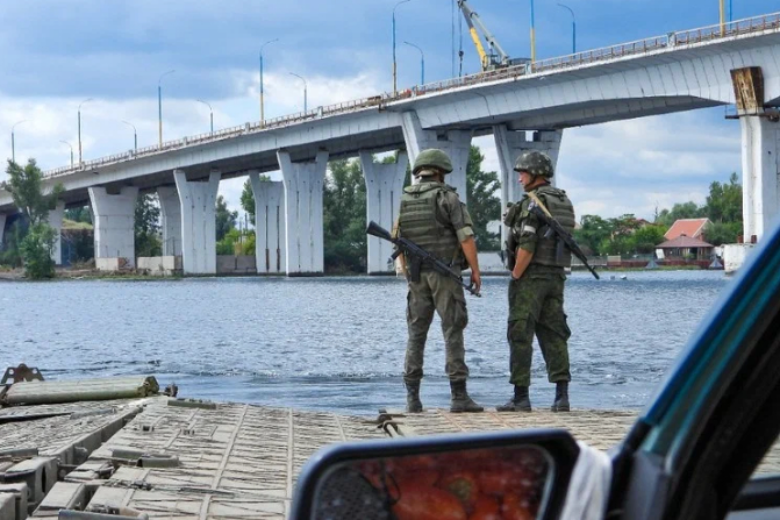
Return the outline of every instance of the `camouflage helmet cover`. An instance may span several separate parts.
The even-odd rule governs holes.
[[[414,162],[413,171],[414,175],[419,176],[423,176],[432,175],[432,170],[425,170],[426,167],[432,167],[441,170],[444,174],[448,174],[452,172],[453,168],[450,158],[443,150],[437,149],[428,149],[420,151]],[[420,170],[423,170],[422,175]]]
[[[554,177],[554,168],[552,160],[549,155],[538,151],[526,151],[517,158],[514,169],[517,172],[526,172],[532,175],[550,178]]]

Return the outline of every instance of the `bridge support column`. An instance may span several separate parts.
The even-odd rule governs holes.
[[[322,274],[324,270],[323,216],[323,183],[328,161],[328,151],[319,151],[314,162],[302,163],[292,163],[289,153],[278,150],[277,155],[283,178],[285,195],[286,257],[286,272],[288,276]]]
[[[502,213],[506,208],[509,202],[518,202],[524,194],[523,188],[519,181],[519,176],[514,170],[514,165],[519,155],[526,151],[535,150],[547,153],[556,166],[562,137],[562,131],[536,131],[532,140],[528,140],[525,131],[510,131],[505,125],[495,125],[493,129],[494,136],[500,167],[501,201]],[[506,231],[502,223],[502,228],[501,244],[506,240]],[[553,185],[556,179],[557,175],[553,180]]]
[[[757,116],[742,116],[740,120],[742,135],[743,202],[744,241],[749,243],[754,235],[758,241],[767,229],[780,208],[780,123],[772,122],[766,118]]]
[[[165,186],[157,189],[161,212],[162,244],[162,252],[163,256],[180,256],[182,253],[182,236],[181,203],[177,189],[175,186]]]
[[[280,181],[269,181],[261,180],[258,170],[250,170],[249,175],[255,202],[256,260],[257,274],[275,274],[285,272],[286,268],[285,199],[284,190],[284,183]]]
[[[448,131],[441,136],[435,131],[423,130],[416,113],[412,112],[405,112],[402,116],[402,126],[409,159],[412,164],[421,150],[429,148],[440,148],[450,156],[453,166],[453,172],[447,176],[445,182],[456,189],[461,201],[467,203],[466,171],[470,150],[472,135],[470,131],[462,131],[456,130]]]
[[[88,189],[94,219],[94,249],[96,268],[100,270],[113,271],[125,266],[135,267],[135,249],[134,238],[135,208],[139,190],[135,187],[125,187],[121,189],[119,194],[108,194],[105,187],[92,187]]]
[[[185,172],[181,170],[174,170],[174,177],[181,205],[182,264],[184,274],[216,274],[216,228],[215,213],[217,193],[221,176],[221,172],[212,169],[207,181],[188,181]]]
[[[367,217],[367,222],[373,221],[388,230],[392,230],[400,208],[400,203],[407,166],[409,161],[406,152],[399,152],[396,163],[374,163],[372,153],[360,150],[359,154],[366,185]],[[369,236],[367,240],[368,255],[367,260],[367,274],[394,274],[394,269],[391,263],[388,268],[388,260],[393,251],[393,244],[375,237]]]
[[[55,265],[62,265],[62,250],[61,243],[63,218],[64,218],[65,203],[61,201],[58,201],[54,209],[49,211],[48,219],[48,223],[55,231],[55,240],[51,255],[52,260],[54,261]]]
[[[3,249],[4,241],[3,243],[4,237],[4,233],[7,216],[3,214],[0,214],[0,251],[4,250]]]

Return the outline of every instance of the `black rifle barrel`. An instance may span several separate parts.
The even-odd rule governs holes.
[[[371,220],[366,229],[367,234],[390,242],[397,246],[399,250],[391,256],[394,259],[402,252],[417,259],[439,273],[455,280],[466,290],[470,292],[473,296],[482,297],[472,285],[463,283],[461,275],[452,270],[449,266],[421,247],[412,241],[402,237],[395,238],[385,229]]]

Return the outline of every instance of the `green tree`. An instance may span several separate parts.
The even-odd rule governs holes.
[[[249,216],[250,222],[255,226],[255,202],[250,179],[247,178],[243,186],[240,202],[242,208]],[[270,177],[262,173],[259,177],[261,182],[269,182],[271,181]]]
[[[664,226],[660,225],[647,225],[636,230],[634,234],[634,237],[636,252],[642,254],[650,254],[655,250],[655,246],[665,241],[664,235],[668,229]]]
[[[723,223],[742,222],[743,218],[742,211],[742,187],[738,180],[737,173],[732,173],[729,179],[728,183],[721,183],[716,181],[711,183],[709,192],[704,209],[709,220],[714,223]]]
[[[134,228],[135,240],[135,251],[137,257],[147,257],[162,256],[162,251],[160,233],[160,210],[156,195],[148,194],[141,194],[137,199],[135,209],[135,224]]]
[[[705,228],[703,239],[707,242],[715,246],[731,243],[736,243],[738,235],[742,234],[743,228],[742,221],[738,222],[709,222]]]
[[[499,219],[501,214],[500,199],[495,195],[500,188],[497,172],[486,172],[481,169],[484,157],[477,146],[471,145],[466,173],[467,189],[467,205],[473,221],[476,244],[479,250],[491,251],[500,249],[500,239],[498,234],[489,232],[486,225],[491,221]]]
[[[32,279],[50,278],[54,276],[54,262],[51,257],[56,239],[56,231],[48,225],[48,214],[55,207],[58,198],[65,189],[61,184],[55,185],[50,194],[44,194],[43,181],[43,174],[34,159],[29,159],[27,165],[23,167],[17,163],[9,160],[7,170],[9,180],[3,183],[2,188],[11,193],[14,203],[18,207],[29,224],[28,230],[19,243],[19,252],[24,263],[26,275]]]
[[[92,214],[88,206],[83,206],[81,207],[65,209],[64,218],[70,220],[74,222],[80,222],[92,224]]]
[[[238,211],[229,211],[225,200],[223,196],[219,195],[216,200],[216,240],[218,241],[222,240],[229,231],[236,228],[236,222],[238,215]]]
[[[587,247],[594,255],[602,255],[607,253],[601,251],[602,244],[609,240],[614,230],[610,222],[597,215],[583,215],[580,221],[580,229],[575,229],[573,235],[581,247]]]
[[[675,203],[671,210],[664,209],[659,213],[655,223],[668,227],[670,227],[677,220],[681,219],[700,218],[706,216],[706,209],[698,206],[695,202],[690,201],[683,203]]]
[[[366,228],[366,196],[365,183],[359,161],[353,160],[337,160],[329,163],[329,171],[326,177],[323,196],[324,220],[324,260],[326,272],[365,272],[367,251],[365,228]]]

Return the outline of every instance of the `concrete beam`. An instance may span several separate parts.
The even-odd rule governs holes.
[[[323,216],[323,185],[329,154],[325,151],[319,151],[314,162],[296,163],[291,162],[289,152],[278,151],[277,156],[283,178],[285,195],[286,245],[286,271],[288,276],[322,274],[324,270]]]
[[[135,267],[135,249],[134,238],[135,208],[139,189],[135,187],[123,187],[118,195],[108,194],[105,187],[89,187],[89,195],[94,218],[94,250],[97,270],[113,270],[122,264],[131,267]]]
[[[48,223],[55,231],[55,242],[52,250],[51,257],[55,264],[56,265],[62,265],[62,249],[61,245],[62,229],[63,220],[64,216],[65,204],[63,201],[58,201],[54,209],[49,211],[48,219]]]
[[[562,135],[562,130],[534,132],[534,139],[529,141],[525,131],[514,132],[509,130],[503,125],[495,125],[493,129],[500,169],[501,199],[502,214],[506,209],[509,203],[514,203],[520,200],[525,192],[519,181],[519,175],[513,170],[516,160],[524,151],[536,150],[548,153],[556,166],[558,157]],[[502,223],[501,241],[502,245],[507,237],[507,231]],[[552,178],[554,185],[557,176]]]
[[[745,242],[750,242],[753,235],[760,239],[780,209],[780,183],[778,179],[780,175],[780,124],[759,116],[746,116],[740,118],[742,138],[743,219]]]
[[[261,181],[258,170],[250,170],[249,175],[255,202],[256,260],[257,274],[281,273],[286,271],[286,240],[284,183],[280,181]]]
[[[360,151],[359,155],[366,185],[367,221],[374,221],[385,229],[392,230],[400,208],[400,201],[407,168],[409,162],[406,152],[399,152],[396,163],[374,163],[372,154],[366,151]],[[368,253],[367,262],[367,268],[368,274],[379,274],[394,273],[393,265],[388,266],[388,259],[393,252],[392,244],[376,237],[369,236],[367,242]]]
[[[216,200],[221,174],[218,170],[212,170],[207,181],[188,181],[185,172],[181,170],[174,170],[174,177],[181,205],[181,214],[182,262],[184,274],[216,274],[216,225],[215,216]]]
[[[182,253],[182,236],[181,203],[176,186],[166,186],[157,188],[157,190],[161,211],[162,245],[162,252],[163,256],[180,256]]]
[[[413,164],[420,151],[430,148],[440,148],[449,155],[453,165],[453,172],[447,176],[445,182],[456,189],[461,201],[467,203],[466,176],[466,171],[470,150],[472,131],[449,130],[440,138],[435,131],[423,129],[416,112],[403,112],[402,117],[402,125],[409,161]]]

